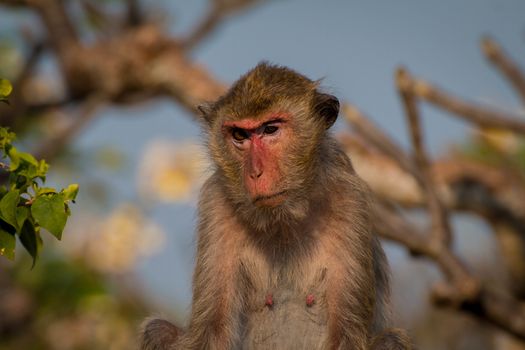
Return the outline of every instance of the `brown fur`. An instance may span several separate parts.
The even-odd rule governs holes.
[[[193,299],[190,323],[184,333],[160,320],[154,320],[147,324],[143,333],[142,349],[374,349],[411,349],[408,337],[401,330],[383,330],[387,325],[389,286],[386,258],[377,239],[370,231],[370,201],[367,188],[354,171],[350,161],[327,131],[337,117],[339,104],[335,97],[319,92],[317,83],[289,69],[262,63],[239,79],[225,96],[203,109],[209,137],[208,144],[216,169],[202,189],[199,208],[197,259],[193,285]],[[223,123],[250,118],[257,120],[271,113],[284,111],[293,116],[288,127],[292,129],[292,138],[275,159],[281,172],[274,188],[287,190],[284,202],[277,206],[261,207],[255,205],[246,193],[243,172],[243,158],[238,155],[221,128]]]

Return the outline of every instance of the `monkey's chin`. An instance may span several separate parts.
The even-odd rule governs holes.
[[[282,204],[286,199],[286,191],[282,191],[269,195],[259,195],[253,200],[253,204],[258,207],[276,207]]]

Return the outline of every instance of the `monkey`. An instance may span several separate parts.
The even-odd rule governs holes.
[[[201,189],[198,210],[196,265],[193,280],[191,316],[187,326],[184,330],[163,319],[147,319],[141,333],[141,350],[196,349],[353,349],[358,350],[411,349],[411,343],[406,331],[388,326],[389,276],[387,261],[378,239],[371,231],[372,205],[368,188],[355,172],[351,162],[329,130],[339,115],[339,102],[336,97],[321,90],[319,81],[314,81],[287,67],[262,62],[237,80],[217,101],[200,106],[213,172]]]

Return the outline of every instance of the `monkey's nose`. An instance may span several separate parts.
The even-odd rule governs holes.
[[[255,180],[261,177],[264,168],[262,159],[261,158],[257,153],[253,153],[249,159],[247,166],[248,164],[249,175],[252,180]]]
[[[256,179],[260,178],[263,172],[262,169],[252,169],[251,174],[250,172],[250,177],[255,180]]]

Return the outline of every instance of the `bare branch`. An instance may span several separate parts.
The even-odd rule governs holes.
[[[144,84],[152,89],[166,94],[172,97],[188,110],[196,115],[199,114],[196,107],[204,102],[212,101],[216,99],[226,91],[226,86],[213,77],[206,69],[190,61],[177,50],[167,50],[150,64],[143,76]]]
[[[20,86],[24,84],[29,78],[29,77],[45,49],[45,43],[41,41],[37,41],[31,45],[31,49],[23,67],[21,71],[14,84]]]
[[[216,0],[211,2],[207,13],[182,42],[182,46],[186,49],[191,50],[200,43],[207,37],[214,32],[219,25],[224,21],[224,19],[233,14],[250,6],[252,6],[260,0]]]
[[[459,290],[463,290],[463,283],[475,284],[469,274],[463,263],[448,250],[449,249],[432,243],[434,242],[418,228],[411,223],[392,207],[386,205],[384,202],[377,200],[375,207],[377,217],[382,221],[374,220],[374,226],[376,231],[383,237],[399,243],[406,247],[412,254],[417,255],[425,256],[433,260],[438,264],[449,281]],[[464,296],[470,299],[476,296],[469,291],[468,296],[466,292]]]
[[[417,178],[418,173],[412,160],[407,157],[405,153],[399,145],[382,131],[360,112],[355,106],[348,104],[343,104],[342,111],[347,122],[360,134],[369,141],[381,151],[399,163],[402,168]]]
[[[55,156],[80,133],[80,131],[84,128],[97,116],[96,111],[106,99],[100,95],[94,95],[87,98],[83,104],[81,105],[79,115],[65,128],[48,140],[44,141],[39,147],[37,147],[33,153],[37,159],[45,159],[47,160]]]
[[[425,240],[422,232],[398,213],[383,203],[376,203],[376,215],[382,220],[375,220],[375,229],[381,236],[399,243],[406,247],[412,254],[425,256],[435,262],[451,283],[442,283],[435,286],[432,297],[434,302],[440,306],[452,308],[469,313],[494,325],[501,329],[510,333],[525,341],[525,307],[510,296],[497,293],[488,288],[483,288],[477,279],[470,274],[464,265],[448,248],[436,250],[429,240]]]
[[[525,306],[521,303],[517,303],[513,298],[490,290],[486,290],[482,294],[478,305],[467,305],[473,313],[483,317],[483,315],[487,315],[487,317],[492,323],[523,340],[525,339]]]
[[[414,145],[416,152],[416,162],[419,168],[407,157],[403,150],[399,147],[377,127],[373,125],[370,121],[363,117],[357,109],[348,105],[343,105],[343,112],[346,118],[354,127],[359,133],[369,140],[383,152],[398,162],[399,165],[411,174],[425,190],[428,200],[428,206],[432,217],[433,227],[432,233],[437,240],[448,245],[451,239],[451,233],[447,217],[446,210],[440,202],[438,198],[428,171],[428,162],[423,150],[421,140],[421,135],[418,124],[419,120],[416,113],[414,102],[411,96],[407,96],[406,87],[401,90],[402,96],[408,104],[407,111],[410,107],[410,122]],[[407,83],[406,79],[398,83],[401,85]],[[408,78],[403,76],[401,79]]]
[[[520,310],[520,303],[513,298],[500,296],[489,290],[482,288],[478,280],[472,276],[463,263],[452,253],[448,247],[440,244],[426,235],[403,217],[396,209],[377,199],[376,214],[379,219],[374,221],[376,230],[382,237],[398,242],[407,248],[412,255],[428,257],[437,264],[445,276],[448,282],[438,284],[433,291],[433,299],[436,304],[454,308],[471,314],[515,335],[521,339],[525,339],[525,334],[522,323],[525,318],[525,310],[516,314],[516,310]],[[493,212],[494,202],[473,203],[473,195],[468,195],[468,203],[461,199],[464,191],[454,184],[464,184],[471,189],[473,179],[480,178],[485,187],[492,191],[498,188],[502,191],[502,201],[509,200],[509,194],[497,183],[501,183],[488,171],[470,169],[464,161],[460,161],[456,166],[446,166],[446,172],[440,175],[434,174],[435,170],[431,171],[429,162],[425,161],[428,167],[426,176],[451,182],[448,196],[450,201],[450,194],[455,194],[455,204],[463,208],[470,203],[474,206],[472,210],[485,214]],[[390,158],[377,161],[385,167],[390,159],[391,164],[396,164],[406,171],[408,167],[402,165],[403,162],[410,164],[411,160],[399,161],[406,157],[401,149],[396,145],[376,127],[363,117],[354,107],[344,106],[343,111],[347,119],[362,136]],[[381,155],[369,153],[363,157],[365,162],[369,163]],[[412,124],[412,139],[418,138],[419,126]],[[515,209],[515,203],[509,202],[509,213]],[[514,310],[512,318],[504,317],[510,310]],[[459,172],[464,174],[466,182],[462,182]],[[404,176],[413,176],[414,171],[408,173]],[[492,207],[483,209],[484,203]],[[496,209],[498,213],[503,213],[502,209]],[[422,197],[418,197],[421,201],[425,203]],[[362,147],[360,152],[367,151]]]
[[[81,4],[86,15],[89,21],[95,25],[100,31],[105,32],[109,32],[110,29],[115,26],[115,22],[114,18],[104,11],[100,5],[101,4],[96,4],[90,0],[81,0]]]
[[[425,191],[428,203],[428,208],[431,216],[432,228],[432,237],[436,240],[436,244],[442,243],[449,246],[452,239],[452,234],[449,223],[447,210],[442,204],[436,192],[434,182],[429,172],[430,164],[422,139],[423,137],[420,124],[420,116],[417,107],[417,102],[413,93],[413,82],[408,72],[404,68],[399,68],[396,73],[396,81],[399,93],[405,109],[405,113],[409,127],[412,145],[415,155],[415,160],[420,173],[419,179]]]
[[[126,5],[126,21],[129,27],[136,27],[142,25],[144,22],[143,14],[140,7],[139,0],[127,0],[125,1]]]
[[[525,123],[516,117],[458,99],[422,80],[413,79],[405,72],[401,72],[398,82],[407,113],[415,159],[410,158],[403,149],[352,106],[343,105],[343,112],[358,134],[378,150],[374,155],[365,155],[368,164],[380,159],[381,165],[396,170],[397,180],[408,180],[405,189],[412,196],[398,197],[399,193],[375,191],[384,201],[379,200],[376,214],[379,219],[374,221],[375,229],[384,237],[402,244],[414,255],[427,257],[435,263],[443,273],[445,282],[434,289],[433,296],[436,303],[468,312],[525,340],[525,310],[515,299],[497,294],[481,286],[458,256],[443,242],[450,233],[445,207],[454,210],[469,210],[485,218],[494,227],[498,224],[512,226],[514,232],[521,233],[525,221],[523,197],[520,187],[512,185],[507,173],[501,169],[485,168],[468,169],[458,156],[445,172],[443,162],[431,162],[424,148],[416,102],[419,97],[480,126],[503,128],[525,134]],[[215,99],[225,91],[225,86],[209,72],[186,56],[186,49],[194,47],[212,33],[228,15],[256,2],[256,0],[215,0],[208,13],[183,42],[169,38],[155,27],[146,25],[129,27],[106,40],[99,40],[90,47],[79,44],[71,19],[66,12],[63,0],[0,0],[2,4],[34,7],[43,19],[69,85],[68,95],[80,101],[87,98],[80,108],[78,117],[51,139],[42,144],[36,153],[39,158],[49,158],[56,154],[97,116],[96,109],[106,101],[126,102],[137,96],[149,96],[168,95],[189,111],[194,112],[199,103]],[[386,204],[384,199],[393,199],[397,205],[428,206],[432,215],[433,235],[429,235],[406,219],[395,206]],[[127,0],[128,17],[131,23],[136,23],[138,0]],[[508,65],[501,70],[509,72]]]
[[[494,40],[489,37],[484,37],[481,42],[482,51],[490,62],[509,80],[521,99],[523,104],[525,105],[525,76],[521,71],[517,64],[508,56]]]
[[[496,220],[503,223],[522,225],[525,229],[525,185],[519,175],[514,176],[504,169],[462,158],[453,158],[434,162],[430,170],[431,176],[434,180],[440,197],[449,210],[458,211],[465,211],[477,215],[490,222]],[[346,133],[338,137],[344,148],[351,156],[357,172],[369,185],[375,194],[384,200],[393,202],[405,209],[418,208],[424,207],[426,199],[423,191],[411,174],[401,167],[398,161],[367,143],[366,139]],[[387,178],[382,174],[390,174]]]
[[[525,122],[521,120],[519,116],[514,116],[507,113],[496,111],[487,107],[478,105],[474,103],[466,102],[449,94],[425,81],[420,79],[414,79],[414,83],[413,90],[415,95],[431,103],[452,113],[453,116],[457,116],[481,127],[498,128],[504,129],[521,134],[525,134]]]
[[[28,6],[30,1],[31,0],[0,0],[0,4],[3,4],[8,6],[19,7]]]
[[[385,201],[378,199],[376,199],[374,208],[376,217],[381,220],[373,220],[374,231],[384,238],[398,243],[407,248],[412,255],[432,257],[437,255],[437,252],[432,251],[428,245],[425,235],[421,232],[414,225],[410,223],[397,212],[395,210],[392,206],[387,205]]]
[[[416,164],[421,170],[426,171],[430,165],[423,141],[419,111],[417,107],[417,102],[412,91],[412,80],[408,72],[403,68],[398,68],[396,72],[396,82],[398,89],[398,91],[404,107],[410,134],[412,146],[414,153]]]
[[[495,326],[520,339],[525,341],[525,309],[524,305],[513,298],[507,295],[488,288],[481,290],[477,299],[470,301],[461,301],[461,296],[457,294],[456,290],[452,289],[447,285],[441,285],[434,288],[432,296],[433,302],[442,307],[452,308],[459,311],[463,311],[468,313]]]
[[[28,56],[19,74],[13,82],[14,90],[10,98],[12,103],[9,107],[4,105],[0,106],[0,112],[3,126],[13,127],[13,125],[20,121],[15,119],[21,115],[25,115],[28,109],[27,101],[25,101],[23,94],[23,89],[25,85],[29,80],[34,68],[37,64],[45,48],[45,44],[40,41],[35,42],[30,42],[31,48]]]
[[[64,0],[26,0],[25,2],[35,9],[39,14],[48,32],[51,44],[56,48],[59,54],[65,54],[65,52],[69,46],[78,42],[78,36],[68,14]]]

